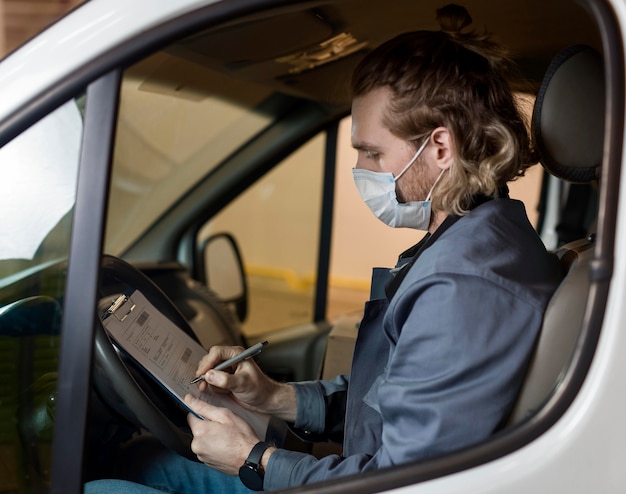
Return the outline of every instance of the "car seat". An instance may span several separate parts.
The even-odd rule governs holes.
[[[581,184],[597,184],[603,155],[605,100],[604,73],[601,54],[588,46],[574,46],[559,53],[550,66],[538,93],[532,118],[532,131],[541,163],[551,174],[570,183]],[[542,328],[523,383],[509,420],[509,425],[516,424],[533,415],[545,405],[559,388],[576,349],[579,336],[583,327],[590,286],[590,271],[595,235],[591,231],[587,236],[558,248],[557,252],[566,274],[547,307]]]

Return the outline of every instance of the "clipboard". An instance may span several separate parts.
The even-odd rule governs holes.
[[[138,290],[130,290],[116,297],[100,317],[105,330],[115,347],[131,358],[174,398],[186,410],[197,416],[184,402],[184,396],[189,393],[215,406],[229,408],[247,422],[261,439],[268,437],[270,417],[244,409],[230,395],[212,392],[209,387],[206,392],[200,392],[198,386],[189,382],[194,378],[200,360],[207,352],[201,345],[166,317]]]

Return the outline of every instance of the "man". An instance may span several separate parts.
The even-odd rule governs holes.
[[[365,202],[380,219],[391,226],[429,231],[421,242],[401,255],[396,269],[374,271],[371,299],[366,305],[356,344],[351,375],[328,381],[280,384],[264,376],[253,361],[240,362],[232,374],[210,370],[242,349],[216,346],[201,362],[197,375],[206,374],[206,384],[229,391],[245,408],[281,417],[309,438],[343,441],[343,455],[320,458],[263,444],[242,418],[188,396],[188,406],[207,421],[190,415],[188,420],[194,436],[192,450],[207,467],[180,459],[165,463],[152,460],[139,477],[143,483],[188,492],[214,492],[219,482],[227,482],[230,491],[242,488],[237,478],[221,476],[215,470],[240,476],[249,488],[278,489],[374,470],[449,452],[482,441],[505,423],[518,391],[548,301],[562,276],[557,259],[549,255],[528,221],[522,203],[508,198],[506,183],[520,176],[533,160],[528,134],[506,80],[506,62],[501,49],[485,36],[462,31],[472,21],[464,8],[449,5],[437,13],[443,31],[406,33],[384,44],[364,59],[353,76],[352,141],[359,154],[353,178]]]

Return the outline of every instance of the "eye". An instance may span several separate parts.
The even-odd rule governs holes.
[[[370,150],[366,150],[365,153],[367,159],[376,160],[379,158],[379,153]]]

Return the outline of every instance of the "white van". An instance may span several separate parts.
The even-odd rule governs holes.
[[[0,493],[79,493],[85,481],[105,476],[104,465],[115,461],[116,447],[137,433],[148,433],[181,454],[190,455],[184,410],[113,346],[99,322],[99,302],[133,285],[148,293],[163,312],[205,347],[217,344],[250,345],[268,338],[271,342],[258,359],[261,367],[278,380],[311,380],[347,364],[367,286],[365,270],[379,263],[393,264],[398,249],[365,248],[359,258],[354,243],[409,246],[406,235],[355,219],[353,189],[344,186],[345,120],[351,110],[348,84],[353,68],[366,52],[403,31],[435,28],[434,12],[440,3],[427,0],[89,0],[0,61]],[[550,305],[520,396],[507,426],[478,445],[428,460],[296,489],[300,492],[523,493],[533,492],[620,493],[626,489],[625,412],[626,348],[626,255],[626,209],[618,199],[626,186],[624,148],[626,4],[621,0],[462,0],[474,18],[510,48],[519,68],[518,95],[534,104],[533,127],[543,166],[534,167],[527,206],[547,247],[558,252],[568,273]],[[287,446],[311,452],[312,446],[287,435]]]

